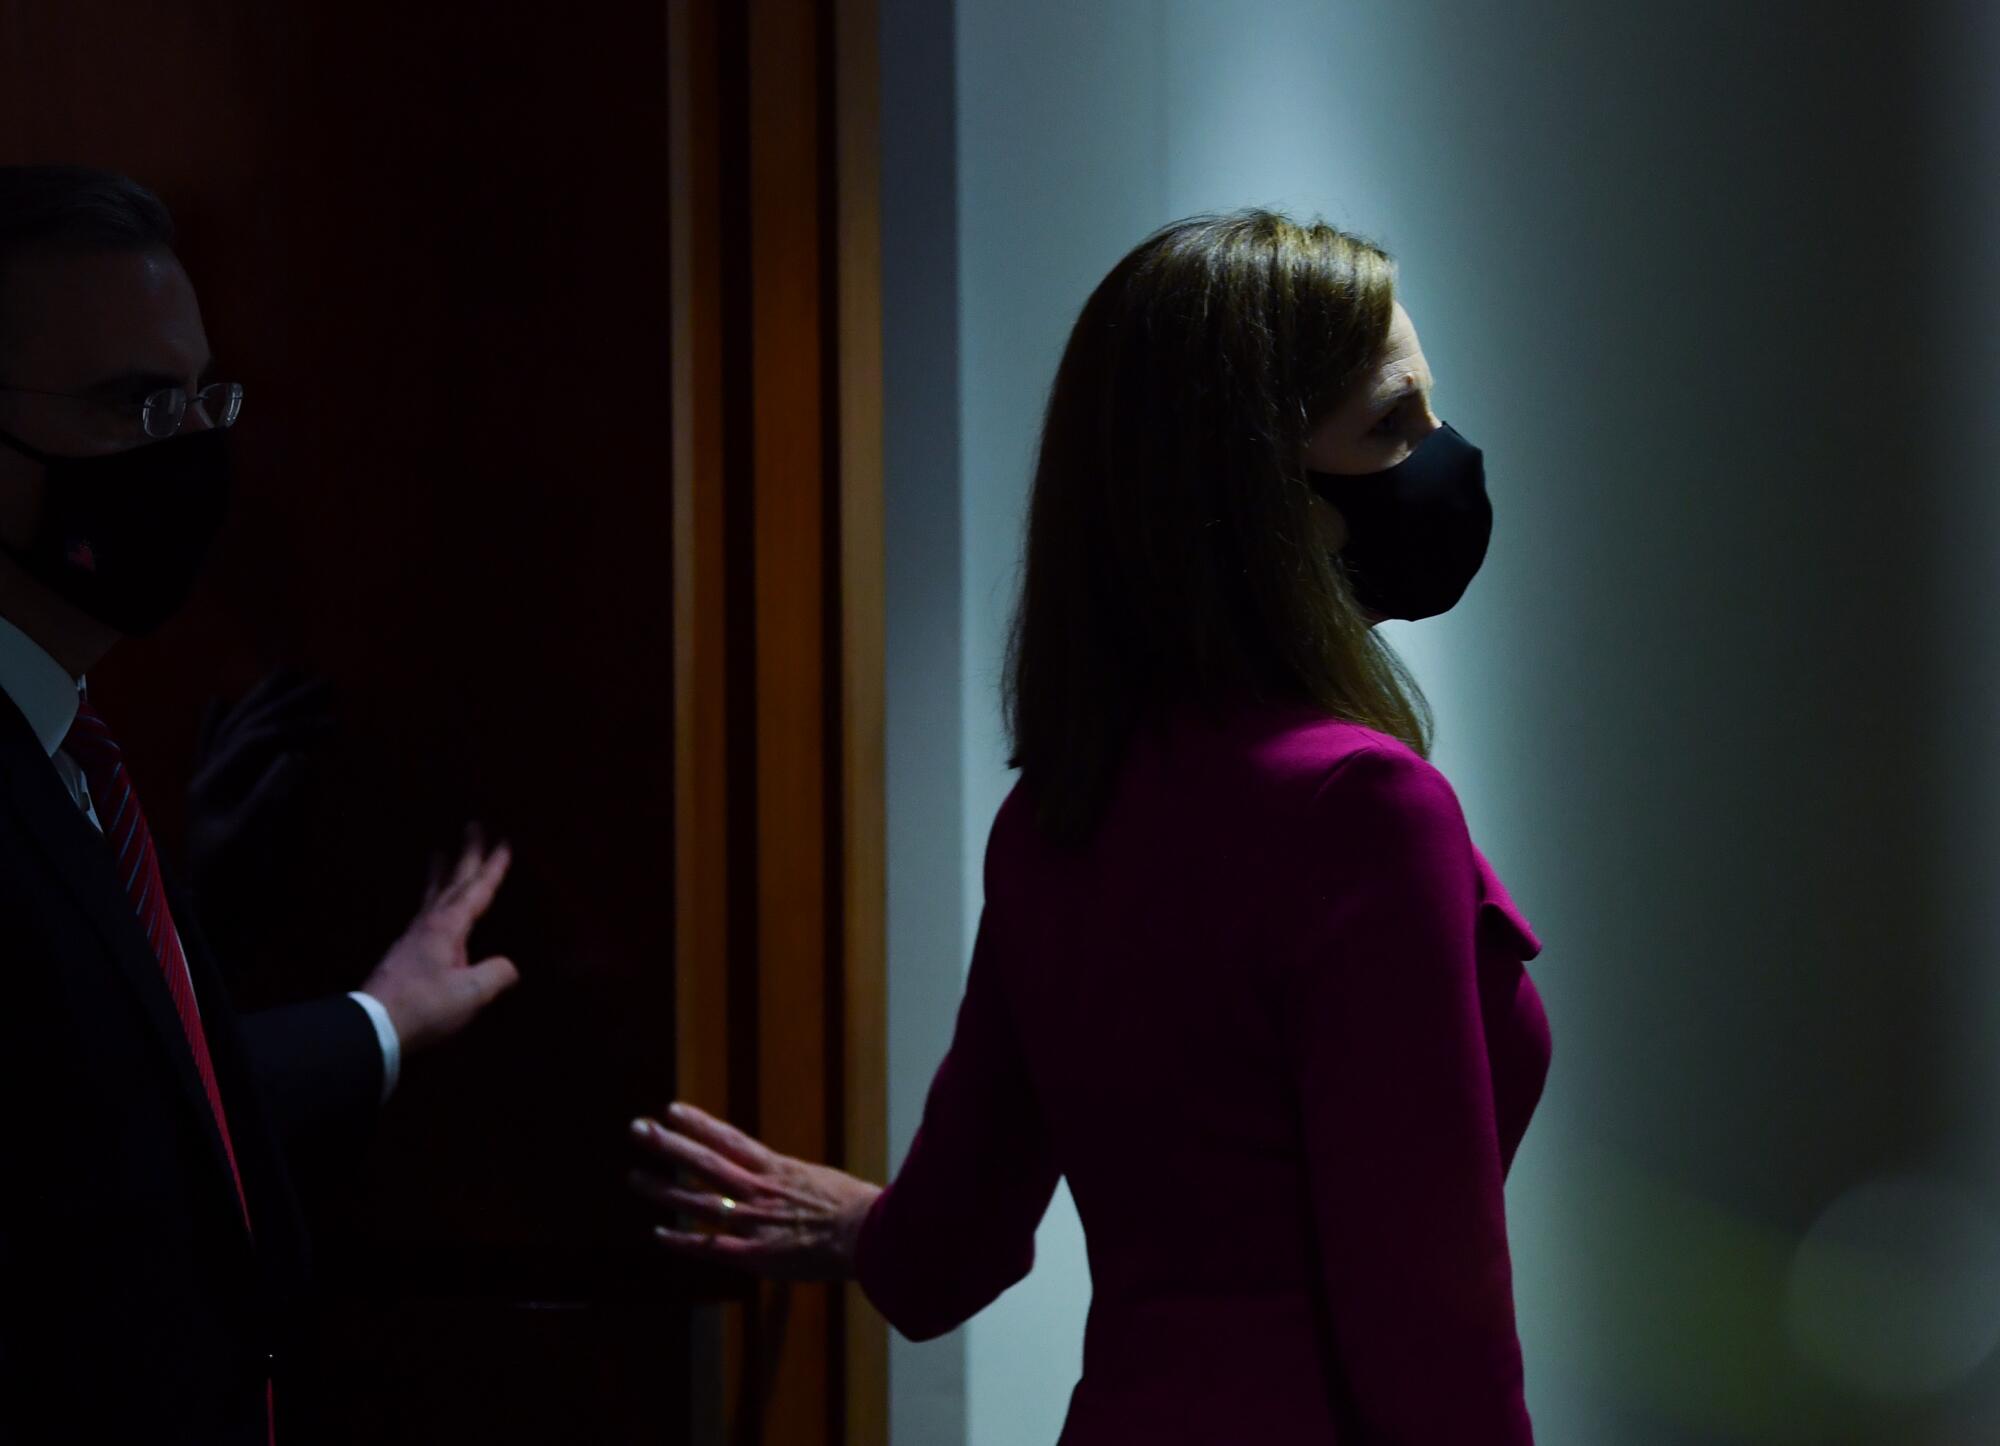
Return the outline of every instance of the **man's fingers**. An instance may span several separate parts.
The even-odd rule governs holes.
[[[510,844],[503,842],[496,846],[468,888],[468,904],[475,919],[485,913],[511,868],[513,856]]]
[[[324,724],[330,729],[334,723],[334,695],[330,684],[320,679],[302,681],[289,689],[256,689],[238,704],[233,714],[233,721],[239,725],[314,726]]]
[[[211,750],[219,722],[225,710],[221,699],[212,697],[207,700],[199,726],[196,757],[205,757]]]
[[[264,718],[242,722],[218,738],[219,743],[232,758],[279,748],[294,748],[320,744],[333,735],[336,725],[330,717],[317,716],[292,719]]]
[[[468,826],[465,842],[450,876],[440,894],[449,902],[459,892],[467,887],[483,866],[486,857],[477,823]]]
[[[304,760],[302,754],[287,752],[278,756],[251,791],[243,806],[243,812],[249,816],[257,816],[289,795],[296,787],[303,775]]]
[[[330,712],[334,697],[332,682],[326,677],[282,670],[271,675],[244,700],[244,704],[274,715],[295,715],[306,711],[317,715]]]
[[[753,1169],[768,1169],[775,1161],[775,1154],[761,1142],[734,1126],[686,1102],[674,1102],[666,1112],[674,1127],[741,1164]]]
[[[765,1192],[767,1182],[708,1147],[677,1133],[652,1120],[636,1120],[631,1127],[635,1141],[650,1154],[705,1176],[734,1198],[754,1197]]]
[[[507,957],[495,956],[467,967],[465,974],[476,982],[478,1001],[482,1007],[519,982],[518,967]]]
[[[486,912],[511,866],[512,856],[511,848],[503,842],[478,865],[470,877],[447,891],[440,905],[448,911],[454,926],[469,932],[473,924]]]
[[[444,878],[444,859],[441,854],[433,853],[430,859],[426,884],[422,900],[422,908],[427,911],[438,897],[441,891]]]
[[[288,694],[296,691],[310,681],[306,675],[295,669],[287,667],[278,667],[260,677],[237,703],[236,708],[241,712],[266,706]]]

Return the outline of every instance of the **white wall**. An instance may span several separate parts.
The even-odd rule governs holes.
[[[1438,380],[1439,411],[1486,450],[1497,531],[1483,575],[1446,619],[1388,626],[1438,708],[1439,752],[1477,836],[1548,946],[1534,967],[1556,1030],[1556,1065],[1508,1190],[1531,1404],[1545,1442],[1938,1442],[2000,1427],[2000,1365],[1981,1348],[2000,1303],[2000,1122],[2000,958],[1991,887],[2000,858],[1996,576],[1992,155],[2000,138],[1984,85],[2000,46],[1971,0],[1890,9],[1702,0],[1668,6],[1183,0],[893,0],[884,10],[889,189],[950,218],[890,243],[892,1136],[901,1150],[944,1040],[977,913],[984,834],[1006,786],[996,692],[1035,429],[1063,338],[1091,286],[1144,233],[1181,214],[1261,203],[1355,227],[1389,247]],[[951,1342],[895,1355],[897,1445],[1047,1446],[1075,1377],[1088,1288],[1075,1214],[1059,1195],[1035,1274]]]

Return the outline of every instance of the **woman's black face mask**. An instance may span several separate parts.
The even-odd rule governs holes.
[[[1457,603],[1483,563],[1491,533],[1492,508],[1484,486],[1483,454],[1446,423],[1393,468],[1357,475],[1308,471],[1307,478],[1317,493],[1343,513],[1349,538],[1336,557],[1349,578],[1358,603],[1385,618],[1419,620],[1445,613]]]

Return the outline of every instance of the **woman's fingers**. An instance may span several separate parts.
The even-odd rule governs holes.
[[[753,1270],[796,1254],[796,1247],[788,1243],[754,1237],[675,1230],[662,1226],[655,1226],[653,1233],[655,1239],[678,1254],[723,1260]]]
[[[679,1210],[721,1224],[794,1225],[801,1223],[795,1212],[737,1200],[733,1197],[683,1189],[641,1170],[634,1170],[627,1176],[634,1191],[658,1206]]]
[[[769,1171],[779,1157],[763,1143],[730,1124],[690,1104],[676,1101],[668,1107],[667,1115],[674,1127],[747,1168]]]
[[[653,1120],[643,1119],[632,1122],[634,1140],[650,1153],[703,1174],[734,1197],[751,1197],[768,1193],[768,1182],[707,1146],[674,1131]]]
[[[673,1230],[663,1226],[654,1227],[654,1238],[681,1253],[702,1254],[708,1250],[709,1242],[716,1237],[699,1232]]]

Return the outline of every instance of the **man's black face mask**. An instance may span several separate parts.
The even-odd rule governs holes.
[[[88,615],[127,636],[142,636],[158,628],[185,604],[227,512],[231,486],[227,446],[222,428],[208,428],[114,453],[81,457],[51,455],[1,431],[0,444],[44,466],[44,498],[37,530],[24,548],[0,547],[40,582]]]

